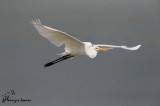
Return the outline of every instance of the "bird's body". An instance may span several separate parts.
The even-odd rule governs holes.
[[[118,46],[110,45],[106,45],[100,44],[94,45],[90,42],[82,42],[79,40],[71,36],[64,32],[42,25],[39,19],[35,20],[37,21],[33,21],[31,22],[40,34],[47,39],[52,43],[57,46],[59,47],[60,46],[63,44],[65,44],[65,52],[58,54],[62,56],[60,58],[54,61],[48,63],[43,66],[47,67],[50,66],[63,60],[65,60],[69,58],[74,57],[84,56],[86,55],[90,57],[91,58],[95,58],[97,55],[97,51],[106,51],[110,49],[116,48],[120,48],[128,50],[137,50],[142,45],[138,45],[134,47]]]

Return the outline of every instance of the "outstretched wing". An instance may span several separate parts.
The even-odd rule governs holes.
[[[33,25],[42,36],[47,39],[53,44],[59,47],[60,46],[65,43],[65,50],[67,51],[71,51],[73,49],[77,48],[79,46],[83,45],[83,43],[77,39],[64,32],[58,31],[60,30],[55,29],[42,25],[39,19],[35,19],[37,20],[31,22]]]
[[[141,45],[138,45],[134,47],[121,46],[109,45],[102,45],[104,44],[100,45],[102,44],[96,44],[98,45],[94,45],[100,47],[101,48],[109,50],[108,49],[120,48],[128,50],[135,50],[139,49]]]

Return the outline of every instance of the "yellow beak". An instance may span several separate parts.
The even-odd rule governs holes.
[[[107,49],[104,49],[99,47],[98,49],[97,47],[98,50],[103,51],[107,51]]]

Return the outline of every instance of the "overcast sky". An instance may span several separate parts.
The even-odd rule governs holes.
[[[16,93],[14,98],[27,98],[32,100],[31,102],[19,103],[5,103],[0,102],[0,105],[31,106],[160,106],[160,65],[160,20],[160,0],[47,0],[43,1],[39,0],[1,0],[0,5],[0,60],[0,96],[13,89]],[[116,49],[105,52],[99,52],[97,58],[91,59],[86,56],[78,58],[66,60],[48,68],[43,68],[43,65],[50,61],[59,58],[58,54],[64,51],[63,46],[59,48],[53,45],[47,40],[40,36],[35,29],[29,22],[37,18],[39,18],[43,24],[63,31],[77,38],[82,41],[89,41],[96,44],[101,44],[135,46],[141,43],[142,47],[137,51],[128,51],[120,49]]]

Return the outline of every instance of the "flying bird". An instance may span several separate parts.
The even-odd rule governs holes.
[[[120,46],[110,45],[100,44],[96,44],[94,45],[90,42],[83,42],[75,38],[64,32],[60,31],[56,29],[54,29],[44,25],[42,25],[39,19],[35,19],[37,20],[31,22],[33,25],[42,36],[47,39],[53,44],[59,47],[60,46],[63,44],[65,44],[65,52],[64,52],[58,55],[61,55],[61,57],[44,65],[44,67],[47,67],[55,64],[61,61],[71,58],[82,56],[89,56],[91,58],[95,58],[97,55],[97,51],[105,51],[116,48],[120,48],[128,50],[135,50],[139,49],[141,45],[138,45],[134,47]]]

